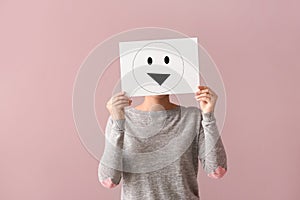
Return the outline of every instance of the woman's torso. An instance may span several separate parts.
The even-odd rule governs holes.
[[[151,112],[141,111],[132,107],[124,109],[126,117],[125,126],[123,165],[123,176],[122,199],[126,200],[143,199],[199,199],[197,179],[198,165],[198,139],[197,137],[199,133],[201,116],[199,109],[195,107],[186,107],[180,106],[174,109],[163,111],[155,111]]]

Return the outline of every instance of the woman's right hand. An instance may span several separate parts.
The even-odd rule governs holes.
[[[129,97],[126,96],[124,91],[118,93],[111,97],[109,101],[107,102],[106,107],[110,113],[112,118],[112,119],[116,120],[121,119],[125,119],[124,108],[124,107],[129,106],[131,105],[132,101]]]

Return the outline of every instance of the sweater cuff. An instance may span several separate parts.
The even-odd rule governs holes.
[[[118,120],[112,119],[112,127],[114,130],[123,131],[125,130],[125,119],[116,119]]]
[[[203,113],[202,111],[202,113],[203,121],[207,121],[207,122],[215,120],[214,112]]]

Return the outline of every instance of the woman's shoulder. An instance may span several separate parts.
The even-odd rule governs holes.
[[[202,111],[196,106],[182,106],[183,115],[187,116],[188,118],[192,118],[196,119],[197,118],[201,119],[201,113]]]
[[[201,111],[199,107],[195,106],[181,106],[182,108],[188,112],[199,113],[201,114]]]

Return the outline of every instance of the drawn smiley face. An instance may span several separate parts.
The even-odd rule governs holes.
[[[152,42],[142,47],[142,48],[138,51],[134,57],[132,65],[132,70],[134,78],[140,87],[149,92],[157,94],[164,93],[170,91],[179,84],[183,76],[184,70],[184,62],[182,57],[180,53],[176,48],[171,45],[167,43],[161,42]]]

